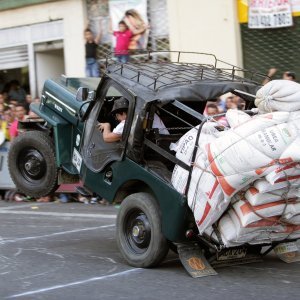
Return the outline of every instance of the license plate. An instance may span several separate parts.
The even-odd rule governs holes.
[[[237,248],[235,249],[229,249],[224,251],[224,252],[217,254],[217,259],[218,261],[222,261],[234,259],[240,259],[245,257],[247,253],[247,248]]]
[[[296,243],[292,242],[288,243],[284,243],[280,244],[274,248],[275,253],[278,255],[292,252],[296,252],[298,251],[298,247],[297,247]]]
[[[74,148],[73,152],[72,161],[73,165],[75,166],[78,171],[79,173],[81,168],[82,162],[82,158],[78,151]]]

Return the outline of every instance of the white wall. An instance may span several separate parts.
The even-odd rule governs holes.
[[[213,53],[220,59],[242,67],[242,56],[239,26],[237,16],[237,0],[168,0],[168,5],[170,36],[170,44],[171,50],[193,51]]]
[[[52,78],[59,77],[60,75],[65,73],[64,66],[63,48],[58,50],[53,50],[42,52],[36,52],[35,56],[36,62],[36,71],[37,85],[38,95],[42,95],[41,94],[45,80]]]
[[[17,9],[9,10],[0,12],[0,29],[45,22],[61,19],[63,20],[64,30],[64,45],[65,67],[65,71],[67,76],[79,77],[84,76],[85,60],[85,52],[83,34],[85,19],[84,13],[85,9],[84,4],[84,0],[67,0],[65,1],[59,1],[24,7]]]

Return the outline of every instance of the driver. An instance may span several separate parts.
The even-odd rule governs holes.
[[[110,123],[98,123],[97,127],[103,134],[103,140],[108,143],[117,142],[121,140],[127,116],[127,113],[129,105],[129,101],[124,97],[122,97],[116,100],[115,101],[111,113],[116,119],[119,123],[111,132],[111,127]],[[157,128],[160,134],[169,135],[169,131],[167,130],[165,125],[162,121],[157,114],[154,114],[153,125],[152,123],[152,128]]]
[[[108,143],[117,142],[121,140],[122,135],[124,128],[125,122],[127,117],[127,113],[129,105],[129,101],[126,98],[122,97],[114,101],[114,104],[111,113],[116,119],[119,123],[111,132],[111,127],[110,123],[99,123],[97,126],[99,130],[103,132],[103,140]]]

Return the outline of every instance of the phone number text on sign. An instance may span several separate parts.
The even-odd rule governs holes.
[[[293,25],[293,21],[292,17],[290,13],[276,13],[272,14],[255,14],[249,15],[249,22],[248,24],[249,28],[272,28],[289,27]]]
[[[251,28],[261,29],[264,28],[273,28],[288,27],[293,25],[292,11],[291,6],[291,2],[288,0],[250,0],[249,3],[249,14],[248,27]]]

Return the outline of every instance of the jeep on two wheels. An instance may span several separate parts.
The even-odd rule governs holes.
[[[176,164],[191,173],[192,167],[179,160],[170,149],[170,143],[176,143],[187,131],[208,120],[203,115],[207,100],[216,100],[220,95],[230,92],[245,98],[248,110],[253,107],[253,96],[259,88],[264,76],[231,65],[219,60],[212,54],[197,54],[197,61],[204,59],[205,63],[188,63],[183,60],[196,53],[170,52],[172,60],[176,56],[175,62],[160,61],[160,53],[148,52],[144,55],[152,62],[118,64],[108,56],[106,63],[106,71],[101,79],[61,78],[45,82],[40,104],[32,104],[31,108],[43,121],[21,123],[24,132],[14,140],[9,153],[9,167],[12,178],[19,190],[32,197],[40,197],[53,193],[63,182],[82,182],[83,188],[78,189],[79,193],[99,195],[110,202],[121,203],[117,218],[116,237],[118,246],[125,260],[131,265],[137,267],[153,267],[162,262],[170,248],[179,252],[180,257],[192,275],[203,270],[206,275],[214,273],[209,264],[225,264],[227,257],[231,263],[242,259],[253,261],[260,252],[261,246],[246,246],[226,249],[219,240],[198,233],[193,214],[187,203],[187,191],[180,193],[171,185],[172,170]],[[116,100],[125,96],[129,104],[122,139],[118,142],[106,143],[103,138],[103,133],[98,130],[97,124],[107,122],[114,128],[117,124],[110,112]],[[153,122],[155,115],[160,117],[169,134],[162,134],[158,128],[154,128]]]

